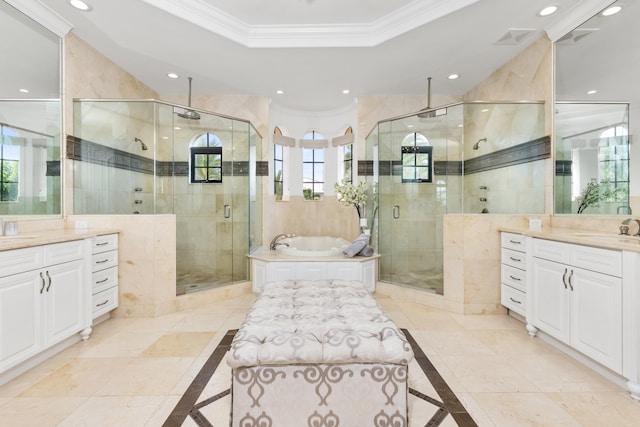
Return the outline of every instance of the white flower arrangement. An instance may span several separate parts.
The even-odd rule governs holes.
[[[368,187],[366,182],[359,182],[357,186],[345,180],[340,183],[335,183],[334,188],[338,197],[338,202],[345,206],[353,206],[356,208],[359,218],[362,218],[364,211],[364,207],[367,197],[367,189]]]

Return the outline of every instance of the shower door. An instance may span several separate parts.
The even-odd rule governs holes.
[[[379,274],[380,280],[439,293],[443,292],[443,237],[442,226],[443,214],[447,212],[447,169],[451,138],[451,121],[444,109],[439,116],[421,118],[416,116],[380,123],[378,140],[379,150],[379,230],[378,249],[381,255]]]
[[[177,227],[177,293],[190,292],[247,279],[246,242],[247,210],[248,173],[244,173],[248,162],[248,123],[202,112],[200,120],[188,120],[175,115],[174,150],[177,165],[183,164],[182,172],[175,175],[175,196],[174,209]],[[199,178],[194,180],[192,174]]]

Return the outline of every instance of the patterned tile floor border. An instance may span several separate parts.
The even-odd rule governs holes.
[[[230,389],[228,388],[213,395],[201,396],[229,348],[237,330],[229,330],[198,373],[177,404],[172,412],[164,423],[162,427],[183,427],[187,418],[191,418],[189,425],[195,425],[203,427],[214,427],[213,423],[209,420],[204,412],[206,408],[230,394]],[[416,361],[436,392],[438,396],[430,396],[411,387],[409,389],[409,394],[422,402],[432,405],[434,414],[426,422],[425,427],[438,427],[450,415],[459,427],[477,427],[476,423],[441,376],[415,340],[406,329],[402,329],[413,350]]]

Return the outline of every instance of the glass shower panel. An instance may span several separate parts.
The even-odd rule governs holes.
[[[233,120],[209,114],[202,113],[200,120],[189,120],[174,114],[174,156],[176,167],[174,178],[174,212],[176,216],[177,254],[176,264],[177,272],[177,293],[182,293],[232,282],[233,275],[233,237],[232,202],[234,185],[232,171],[233,145]],[[222,182],[191,182],[191,151],[198,139],[203,137],[211,141],[219,141],[222,146]]]
[[[249,208],[249,185],[250,171],[249,167],[250,151],[250,127],[248,122],[237,120],[232,120],[232,138],[233,144],[230,151],[231,187],[230,191],[231,203],[230,207],[232,219],[232,239],[233,243],[232,254],[232,282],[248,280],[249,272],[246,257],[249,251]]]

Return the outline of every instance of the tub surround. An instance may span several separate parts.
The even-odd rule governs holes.
[[[319,257],[287,255],[278,251],[271,250],[267,247],[262,247],[249,255],[251,266],[252,288],[255,293],[261,293],[265,283],[276,281],[291,280],[321,280],[332,279],[355,280],[362,281],[369,292],[374,292],[376,284],[378,253],[370,257],[357,256],[349,258],[341,254]]]

